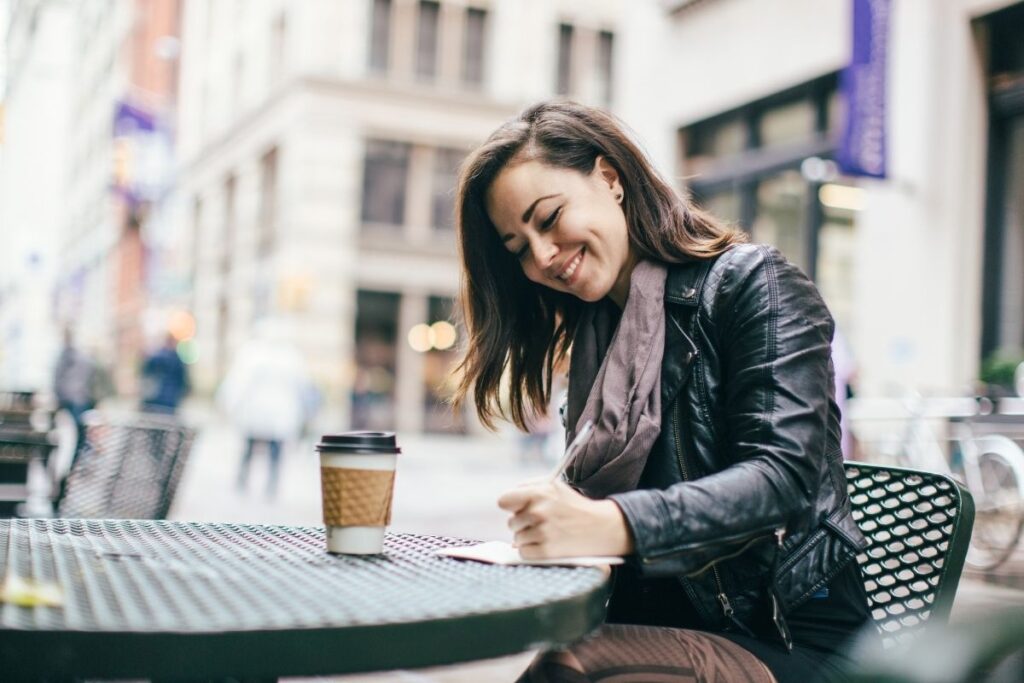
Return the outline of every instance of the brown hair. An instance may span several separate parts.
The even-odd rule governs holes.
[[[669,263],[716,257],[734,243],[745,241],[745,234],[728,227],[684,200],[659,176],[638,146],[626,134],[624,125],[606,111],[570,102],[556,101],[538,103],[498,128],[484,143],[469,155],[461,167],[456,200],[456,220],[462,271],[460,302],[462,320],[468,333],[465,354],[455,373],[462,373],[453,401],[457,408],[472,390],[477,413],[483,424],[493,430],[495,417],[509,418],[523,430],[529,414],[542,412],[550,400],[552,371],[566,356],[584,303],[573,296],[535,283],[526,278],[515,256],[505,248],[486,210],[487,193],[499,173],[509,165],[531,161],[590,174],[599,155],[607,159],[618,173],[624,193],[623,205],[630,245],[638,257]],[[502,407],[500,396],[502,377],[507,367],[510,377],[508,409]]]

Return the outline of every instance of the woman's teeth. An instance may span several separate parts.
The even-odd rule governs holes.
[[[579,254],[575,257],[564,272],[558,278],[564,281],[568,281],[572,276],[576,270],[583,256],[583,251],[581,250]]]

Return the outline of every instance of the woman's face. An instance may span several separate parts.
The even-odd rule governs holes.
[[[617,172],[603,157],[598,157],[594,170],[588,174],[531,161],[512,165],[502,170],[490,187],[487,199],[487,211],[507,249],[517,257],[528,279],[553,289],[569,293],[584,301],[593,302],[609,296],[622,308],[628,294],[630,276],[635,263],[629,243],[625,216],[620,203],[623,190]]]

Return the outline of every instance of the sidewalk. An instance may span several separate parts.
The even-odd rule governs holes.
[[[468,437],[397,435],[403,452],[398,465],[391,530],[479,539],[509,539],[505,514],[494,504],[499,494],[519,481],[544,474],[550,465],[540,462],[520,463],[513,436]],[[311,440],[287,448],[282,461],[280,489],[272,503],[263,496],[267,465],[265,458],[254,457],[247,492],[238,492],[234,484],[243,443],[223,422],[209,420],[197,440],[171,514],[171,519],[195,521],[224,521],[315,526],[321,523],[318,462]],[[391,682],[460,683],[515,680],[535,654],[529,652],[499,659],[413,671],[397,671],[309,680],[332,680],[347,683]],[[1000,607],[1024,606],[1024,590],[993,585],[965,575],[961,582],[952,620]]]
[[[501,492],[523,480],[545,474],[549,465],[541,462],[519,463],[513,438],[401,435],[396,436],[401,449],[396,477],[391,531],[456,536],[484,540],[508,538],[505,514],[494,504]],[[264,494],[267,477],[267,461],[259,451],[253,456],[247,490],[238,491],[235,484],[243,440],[223,423],[212,422],[200,431],[169,518],[193,521],[224,521],[297,525],[321,525],[319,462],[311,440],[287,446],[282,457],[279,491],[272,500]]]

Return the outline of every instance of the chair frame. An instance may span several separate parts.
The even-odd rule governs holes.
[[[88,428],[85,451],[80,454],[68,476],[66,494],[59,504],[56,513],[59,517],[166,519],[194,441],[195,431],[171,416],[147,414],[111,414],[92,411],[85,418]]]

